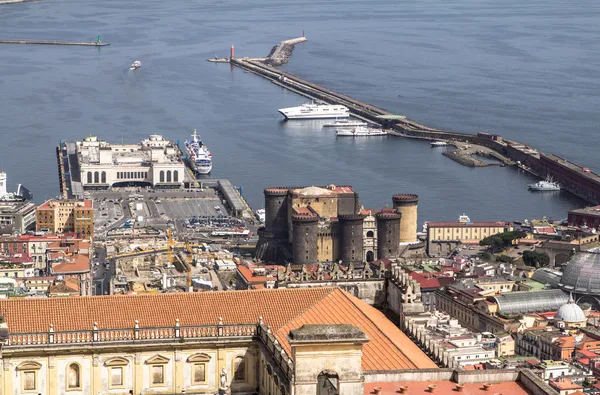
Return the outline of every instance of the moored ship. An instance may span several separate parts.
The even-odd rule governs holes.
[[[369,125],[366,122],[354,119],[350,119],[346,120],[337,120],[334,122],[324,124],[323,127],[333,127],[337,128],[352,127],[365,126]]]
[[[341,118],[346,118],[350,116],[349,110],[346,106],[339,105],[319,104],[314,102],[301,105],[301,106],[285,108],[277,110],[287,119],[318,119]]]
[[[212,155],[208,149],[199,138],[199,137],[195,128],[192,135],[192,139],[185,142],[185,147],[188,160],[190,166],[195,173],[203,175],[211,173],[212,167]]]
[[[357,127],[353,128],[344,128],[336,129],[336,136],[358,137],[381,136],[387,135],[387,132],[381,129],[370,128],[364,127]]]
[[[529,184],[528,189],[532,191],[560,191],[560,186],[561,185],[556,182],[554,182],[550,177],[545,180],[540,181],[534,184]]]

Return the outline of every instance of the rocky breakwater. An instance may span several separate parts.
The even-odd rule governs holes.
[[[454,150],[445,151],[441,154],[465,166],[472,167],[483,167],[495,165],[499,166],[514,165],[515,163],[497,152],[486,147],[472,144],[467,144],[459,142],[453,142],[452,144],[457,148]],[[478,156],[493,159],[494,163],[487,162],[477,158]]]
[[[287,63],[291,55],[296,44],[307,41],[306,37],[300,37],[294,39],[286,40],[274,46],[264,62],[266,64],[270,66],[276,67],[281,65]]]

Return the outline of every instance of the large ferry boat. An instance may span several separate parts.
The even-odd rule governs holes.
[[[196,128],[192,135],[192,139],[185,142],[185,147],[190,167],[198,174],[209,174],[212,169],[212,156],[206,145],[204,145],[197,134]]]
[[[358,137],[379,136],[383,136],[387,134],[387,132],[381,129],[370,128],[364,127],[357,127],[355,128],[344,128],[336,129],[336,135],[339,136]]]
[[[340,105],[318,104],[313,102],[294,107],[279,109],[278,111],[287,119],[318,119],[341,118],[346,118],[350,116],[348,108]]]
[[[534,191],[560,191],[560,185],[552,180],[551,178],[546,178],[548,179],[544,180],[538,182],[534,184],[530,184],[528,187],[529,190]]]

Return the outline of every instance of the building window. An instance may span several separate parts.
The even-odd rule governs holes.
[[[167,182],[171,182],[171,171],[169,170],[167,170],[166,174],[166,178]]]
[[[169,359],[160,355],[155,355],[147,360],[145,364],[149,365],[150,371],[150,386],[163,386],[165,383],[165,369],[169,361]]]
[[[372,231],[368,231],[366,235],[366,237],[371,238],[375,237],[374,236],[374,232]]]
[[[191,367],[192,385],[207,384],[207,366],[210,360],[211,359],[209,355],[200,353],[202,354],[195,354],[189,357],[187,361]]]
[[[24,362],[19,364],[16,369],[20,371],[21,381],[21,387],[23,392],[32,392],[37,391],[38,387],[37,384],[38,376],[38,372],[42,365],[36,362]]]
[[[23,378],[23,390],[26,391],[35,391],[37,388],[36,371],[24,371],[22,372]]]
[[[119,357],[115,357],[110,359],[105,362],[105,366],[107,366],[109,370],[109,388],[121,388],[125,386],[124,377],[124,367],[130,363],[127,359]]]
[[[92,183],[92,174],[91,172],[87,172],[87,183],[90,184]]]
[[[67,390],[76,390],[81,389],[81,378],[80,376],[81,372],[79,364],[73,363],[68,366],[67,375]]]
[[[101,181],[104,185],[106,182],[106,172],[104,171],[102,171],[101,176]]]
[[[245,381],[246,379],[246,369],[245,358],[241,356],[240,357],[236,357],[233,362],[233,380],[236,381]]]
[[[193,384],[199,384],[206,383],[206,364],[204,363],[197,363],[193,365]]]
[[[164,182],[165,176],[163,169],[162,171],[161,169],[160,174],[159,180],[161,183]]]
[[[153,365],[152,367],[151,365],[152,377],[152,385],[158,385],[163,384],[165,383],[164,378],[164,365]]]
[[[178,182],[178,172],[179,171],[175,170],[173,172],[173,178],[174,182]]]
[[[94,174],[94,183],[99,183],[99,172],[96,171]]]
[[[124,386],[123,385],[123,368],[121,367],[112,367],[110,371],[110,388],[115,388]]]

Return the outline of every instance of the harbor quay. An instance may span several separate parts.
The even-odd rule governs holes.
[[[347,107],[353,116],[388,129],[388,135],[433,141],[460,142],[483,147],[480,151],[488,149],[495,152],[493,156],[505,165],[514,165],[541,178],[551,178],[565,190],[593,204],[600,204],[600,176],[584,166],[574,163],[554,154],[540,152],[534,148],[516,141],[505,139],[501,136],[481,132],[475,134],[451,132],[430,127],[409,119],[405,116],[396,114],[329,89],[274,67],[281,63],[270,58],[236,57],[232,46],[229,63],[266,79],[278,86],[314,100]],[[467,166],[483,166],[484,162],[471,159],[471,153],[458,152],[447,156]],[[270,55],[279,54],[276,48],[284,46],[287,61],[295,44],[306,41],[305,39],[293,40],[285,41],[275,46]]]

